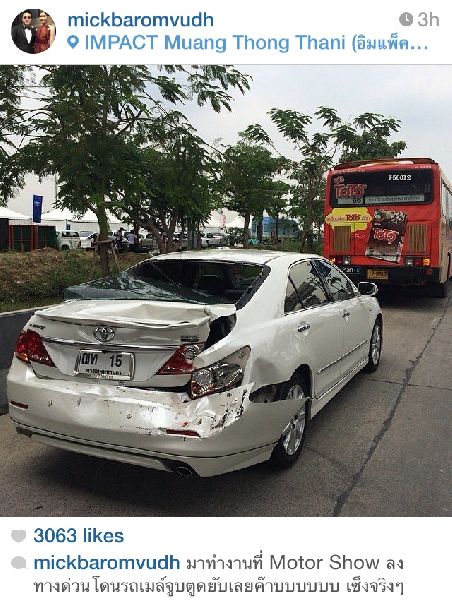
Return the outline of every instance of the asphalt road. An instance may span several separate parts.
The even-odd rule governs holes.
[[[384,316],[384,347],[380,367],[374,374],[357,376],[312,421],[304,453],[297,464],[290,470],[279,472],[263,465],[209,479],[182,479],[172,474],[97,459],[45,447],[16,434],[8,416],[0,416],[0,515],[5,516],[348,516],[449,516],[452,509],[451,447],[452,429],[452,300],[427,298],[411,293],[389,294],[381,298]],[[6,348],[14,342],[13,329],[20,330],[24,316],[19,315],[17,323],[0,321],[2,365],[7,363]]]

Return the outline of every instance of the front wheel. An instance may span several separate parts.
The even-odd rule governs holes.
[[[382,324],[380,319],[377,319],[374,325],[372,332],[369,349],[368,360],[367,364],[362,370],[367,373],[376,371],[379,365],[381,353],[382,343]]]
[[[301,400],[302,404],[296,413],[290,420],[273,451],[270,461],[274,465],[280,468],[287,468],[293,465],[296,461],[301,453],[306,435],[308,419],[308,404],[309,400],[307,392],[307,387],[304,381],[300,377],[295,377],[281,386],[280,391],[281,402],[288,400]]]

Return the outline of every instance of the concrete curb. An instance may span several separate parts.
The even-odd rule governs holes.
[[[11,315],[24,313],[32,311],[36,311],[40,309],[48,308],[50,306],[54,306],[52,305],[45,305],[43,306],[39,306],[22,309],[6,312],[0,312],[0,318],[4,316],[9,316]]]

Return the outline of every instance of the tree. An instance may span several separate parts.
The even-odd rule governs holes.
[[[106,245],[101,243],[108,238],[107,210],[116,213],[125,207],[126,198],[138,198],[146,187],[143,160],[148,159],[141,149],[154,143],[154,136],[161,131],[159,120],[168,115],[168,105],[185,102],[194,96],[199,105],[209,104],[217,113],[223,108],[230,110],[229,88],[238,88],[242,93],[249,88],[248,78],[232,67],[220,66],[162,67],[155,72],[146,66],[103,65],[99,66],[43,66],[44,75],[42,81],[48,92],[41,101],[41,106],[34,112],[32,120],[37,136],[29,145],[27,158],[34,171],[41,176],[57,173],[60,186],[56,205],[67,207],[76,212],[83,213],[90,209],[96,213],[99,223],[102,272],[107,273],[109,269]]]
[[[292,142],[300,157],[292,161],[288,174],[291,184],[291,200],[287,215],[299,219],[302,229],[300,243],[300,250],[312,249],[312,226],[322,221],[325,180],[326,171],[334,165],[335,157],[340,154],[340,161],[396,156],[407,146],[404,141],[388,142],[391,135],[400,129],[400,121],[375,113],[364,113],[355,118],[351,124],[343,122],[334,109],[320,106],[315,115],[322,125],[322,132],[309,133],[313,123],[312,117],[293,110],[272,108],[269,112],[272,120],[284,137]],[[247,128],[247,134],[249,138],[261,143],[273,146],[271,139],[258,123]]]
[[[24,172],[20,158],[20,150],[24,137],[27,133],[27,128],[24,119],[24,112],[20,106],[21,98],[23,94],[25,79],[28,73],[28,67],[22,66],[1,65],[0,70],[0,205],[6,205],[10,197],[14,195],[16,189],[22,187],[24,183]]]
[[[389,142],[390,136],[400,130],[401,122],[397,119],[385,117],[378,113],[367,112],[360,115],[353,120],[351,124],[342,121],[333,108],[319,107],[315,114],[330,130],[330,135],[336,146],[341,151],[340,162],[371,159],[397,157],[406,147],[406,143],[402,141]]]
[[[134,198],[128,198],[122,207],[125,214],[133,213],[137,222],[152,233],[156,240],[161,253],[169,252],[175,249],[174,235],[177,224],[184,226],[205,220],[210,215],[216,195],[216,173],[218,165],[209,148],[180,113],[174,112],[167,114],[154,124],[156,146],[142,148],[140,162],[143,168],[141,188]]]
[[[222,167],[222,184],[227,200],[227,207],[237,212],[245,219],[243,233],[243,243],[244,247],[248,246],[250,220],[252,216],[261,219],[264,211],[275,213],[283,205],[282,196],[287,193],[288,187],[284,182],[277,179],[277,175],[284,169],[287,160],[282,157],[276,157],[264,146],[264,142],[260,140],[254,141],[252,136],[248,135],[249,128],[239,134],[239,141],[233,146],[227,147],[224,152]]]

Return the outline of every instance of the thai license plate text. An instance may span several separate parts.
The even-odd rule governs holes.
[[[84,375],[96,379],[121,380],[129,380],[133,378],[134,362],[134,356],[132,353],[120,352],[109,352],[98,350],[80,350],[75,367],[75,375]]]

